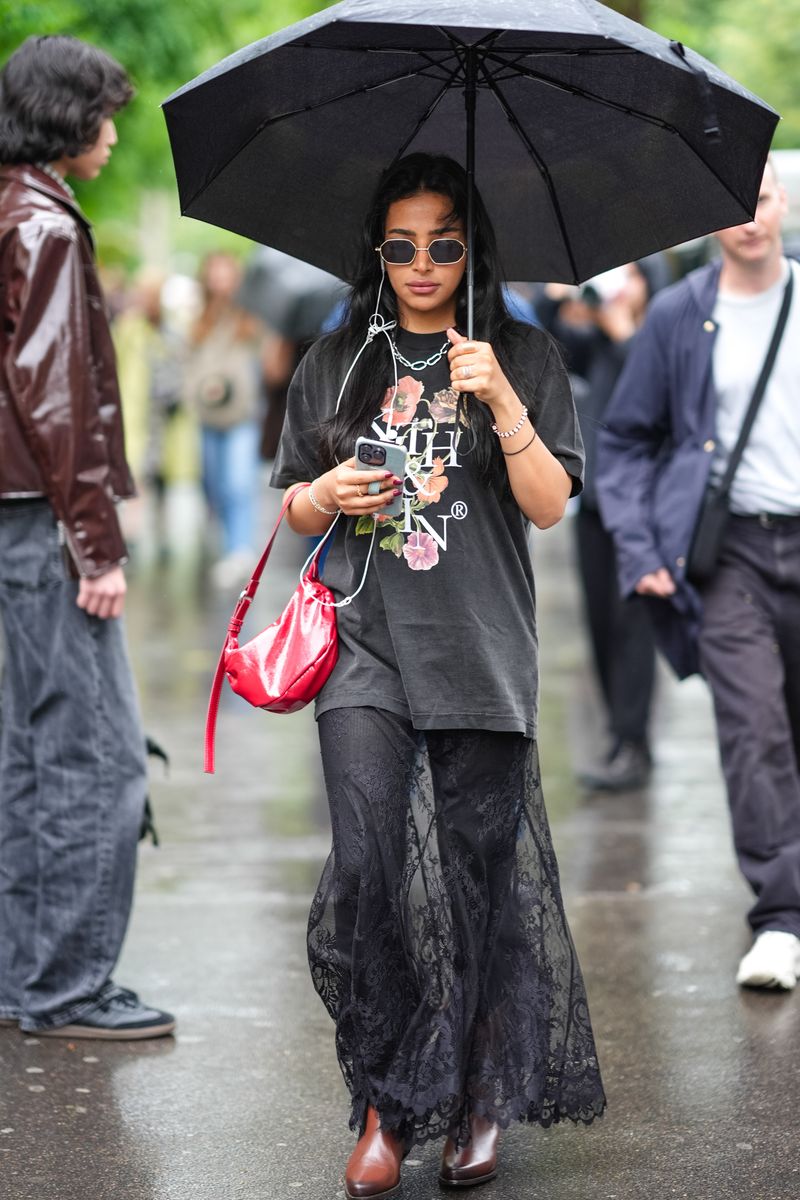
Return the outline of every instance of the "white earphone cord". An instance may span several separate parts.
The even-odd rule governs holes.
[[[387,322],[379,312],[380,303],[385,276],[385,267],[381,262],[381,281],[374,311],[370,319],[365,340],[347,371],[338,395],[335,408],[337,415],[349,379],[363,352],[379,333],[384,333],[389,343],[394,372],[394,386],[387,419],[387,430],[389,435],[393,436],[393,413],[399,385],[396,359],[390,331],[396,327],[396,321]],[[319,600],[325,606],[338,608],[347,606],[355,599],[364,587],[373,551],[378,524],[377,519],[373,515],[373,525],[370,543],[365,564],[360,583],[355,591],[338,602],[330,603]],[[302,582],[311,563],[333,531],[342,514],[340,510],[321,540],[308,557],[301,570],[300,576]]]

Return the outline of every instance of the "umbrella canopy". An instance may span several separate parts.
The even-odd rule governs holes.
[[[344,286],[340,280],[328,273],[270,247],[262,246],[256,250],[248,264],[244,280],[237,299],[243,307],[256,314],[277,333],[291,340],[301,342],[317,336],[323,323],[345,294]]]
[[[409,0],[347,0],[240,51],[178,90],[164,104],[183,213],[269,244],[343,278],[351,278],[368,201],[384,168],[401,155],[418,151],[450,154],[472,171],[497,231],[503,265],[509,278],[577,282],[626,261],[752,217],[777,114],[710,63],[592,0],[443,0],[432,9]]]

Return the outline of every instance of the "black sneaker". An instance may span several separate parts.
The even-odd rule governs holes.
[[[645,743],[631,741],[621,741],[606,763],[592,770],[582,772],[579,776],[580,781],[587,789],[617,792],[635,790],[644,787],[649,779],[652,766],[652,759]]]
[[[110,983],[103,991],[95,1006],[77,1020],[65,1026],[36,1030],[34,1036],[41,1037],[93,1038],[112,1040],[136,1040],[166,1036],[174,1033],[176,1022],[171,1014],[146,1006],[134,992]]]

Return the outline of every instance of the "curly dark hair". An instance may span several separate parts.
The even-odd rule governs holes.
[[[123,67],[102,50],[69,36],[30,36],[9,58],[0,74],[0,163],[51,163],[65,156],[76,157],[92,146],[99,135],[102,122],[127,104],[135,93]]]

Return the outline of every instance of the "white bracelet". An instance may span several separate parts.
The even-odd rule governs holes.
[[[513,436],[521,430],[527,418],[528,414],[527,408],[523,405],[520,417],[516,424],[510,429],[506,431],[500,431],[495,422],[491,426],[492,430],[499,438],[504,439]]]
[[[322,506],[317,500],[314,494],[312,482],[309,486],[308,491],[308,495],[313,508],[320,513],[329,516],[334,516],[338,514],[341,509],[330,510]]]

